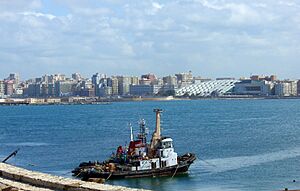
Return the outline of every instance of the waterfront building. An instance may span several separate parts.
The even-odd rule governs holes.
[[[92,97],[96,96],[95,95],[95,88],[94,87],[90,88],[89,87],[81,89],[79,96]]]
[[[174,96],[176,91],[178,90],[178,86],[176,85],[163,84],[165,85],[161,86],[160,91],[159,89],[159,94],[165,96]]]
[[[60,97],[68,96],[72,96],[73,94],[73,84],[75,84],[71,81],[58,81],[56,82],[55,83],[55,88],[54,86],[55,92],[55,96]]]
[[[161,91],[162,85],[158,84],[159,85],[155,84],[153,86],[152,84],[153,91],[153,95],[156,95]]]
[[[235,78],[231,77],[223,77],[219,78],[216,78],[216,80],[235,80]]]
[[[23,95],[23,88],[22,87],[18,87],[14,89],[14,94],[11,96],[16,97],[22,97]]]
[[[295,81],[284,81],[280,82],[276,84],[275,85],[275,95],[282,97],[291,96],[297,96],[297,82]]]
[[[240,81],[237,80],[213,80],[209,81],[205,81],[200,83],[194,84],[184,87],[178,89],[175,93],[176,96],[194,96],[198,97],[217,96],[227,94],[231,94],[236,83]]]
[[[249,80],[243,80],[235,84],[234,93],[234,94],[239,95],[248,95],[265,96],[272,95],[273,93],[274,83],[269,81],[264,81],[266,80],[261,81],[248,79]]]
[[[137,96],[151,96],[156,95],[159,91],[161,87],[157,85],[146,85],[141,84],[137,85],[130,85],[130,95]]]
[[[42,95],[42,84],[38,83],[31,83],[33,84],[29,84],[27,89],[26,94],[29,97],[41,97]]]
[[[106,86],[102,86],[100,87],[99,88],[99,92],[98,96],[103,97],[108,97],[112,95],[112,87]]]
[[[159,92],[160,95],[170,96],[171,95],[175,95],[175,91],[176,92],[178,88],[177,81],[177,77],[175,76],[168,75],[170,76],[166,76],[162,78],[162,84],[160,89]]]

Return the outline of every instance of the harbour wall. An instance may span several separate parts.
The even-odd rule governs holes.
[[[67,178],[51,175],[44,173],[27,170],[19,167],[14,166],[4,163],[0,163],[0,183],[7,184],[5,185],[12,184],[14,185],[8,185],[21,190],[27,190],[23,188],[18,188],[18,184],[25,184],[35,187],[42,189],[57,190],[80,191],[147,191],[142,189],[136,189],[128,188],[120,186],[115,186],[83,181],[69,178]]]

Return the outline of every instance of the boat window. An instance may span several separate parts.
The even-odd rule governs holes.
[[[151,165],[152,169],[156,169],[156,162],[152,162]]]
[[[161,161],[161,165],[162,169],[164,167],[166,167],[166,161]]]
[[[170,141],[168,142],[164,142],[163,144],[163,148],[171,148],[172,146],[172,142]]]

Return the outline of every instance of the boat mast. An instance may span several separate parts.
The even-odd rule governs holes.
[[[156,127],[155,131],[152,136],[151,145],[150,143],[150,148],[152,152],[155,152],[156,147],[158,143],[161,138],[161,130],[160,121],[162,110],[160,109],[154,109],[154,111],[156,114]]]
[[[146,126],[146,123],[144,119],[142,119],[139,121],[140,131],[137,138],[143,141],[141,142],[144,144],[148,143],[146,141],[146,137],[148,134],[147,130],[148,130]]]

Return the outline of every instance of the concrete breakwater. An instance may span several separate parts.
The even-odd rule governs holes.
[[[147,191],[142,189],[134,189],[118,186],[107,185],[90,182],[86,182],[74,179],[61,177],[47,174],[28,170],[14,166],[4,163],[0,163],[0,185],[10,187],[13,189],[20,190],[58,190],[81,191]]]

